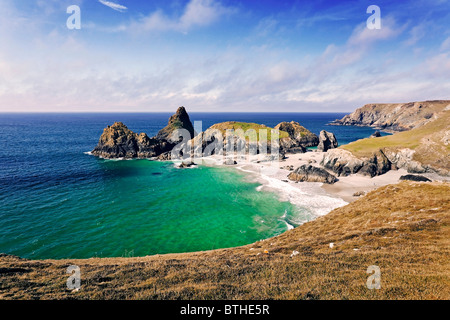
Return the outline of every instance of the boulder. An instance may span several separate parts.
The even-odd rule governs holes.
[[[326,131],[322,130],[319,135],[319,142],[317,148],[317,150],[324,152],[328,151],[329,149],[333,149],[338,147],[338,142],[334,134]]]
[[[178,168],[189,168],[196,165],[194,162],[189,161],[187,162],[181,162],[178,166]]]
[[[234,160],[229,158],[227,159],[222,163],[225,165],[235,165],[238,163]]]
[[[333,149],[325,153],[322,160],[320,164],[327,169],[331,170],[339,176],[347,176],[351,174],[357,173],[364,165],[364,161],[356,157],[350,152],[346,150],[340,149]]]
[[[401,176],[399,180],[404,180],[420,182],[431,182],[431,180],[425,177],[420,175],[416,175],[408,174],[409,175],[405,175]]]
[[[372,177],[383,174],[390,170],[391,170],[391,163],[384,153],[380,150],[376,151],[371,157],[363,162],[363,166],[358,172],[364,175],[368,175]]]
[[[351,152],[340,149],[333,149],[324,154],[321,165],[334,172],[339,176],[347,176],[351,174],[360,173],[364,175],[368,175],[372,177],[383,174],[392,169],[392,163],[384,153],[382,150],[379,150],[367,158],[356,158]]]
[[[335,183],[338,179],[327,171],[325,169],[309,165],[302,165],[296,169],[288,175],[288,179],[293,180],[291,181],[301,182],[305,181],[310,182],[319,182],[331,184]]]
[[[379,131],[375,131],[370,137],[372,138],[381,137],[381,133]]]

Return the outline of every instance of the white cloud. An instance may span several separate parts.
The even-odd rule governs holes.
[[[441,45],[440,50],[443,51],[450,50],[450,37],[449,37],[443,41]]]
[[[424,24],[420,24],[413,27],[410,32],[410,38],[405,41],[406,46],[410,46],[414,45],[421,39],[426,35],[425,26]]]
[[[380,40],[386,40],[394,38],[403,32],[406,26],[399,26],[392,17],[387,17],[382,20],[382,24],[381,29],[373,29],[375,30],[368,29],[365,23],[358,26],[353,32],[348,41],[348,45],[355,46],[366,46]]]
[[[117,3],[112,2],[104,0],[98,0],[100,3],[111,8],[112,9],[121,12],[125,12],[128,8],[124,6]]]
[[[234,12],[234,9],[225,7],[219,2],[216,2],[212,0],[191,0],[186,6],[182,15],[178,17],[169,17],[160,10],[154,12],[140,20],[132,23],[127,29],[134,31],[174,31],[186,33],[191,29],[195,27],[208,26],[215,22],[222,16]]]

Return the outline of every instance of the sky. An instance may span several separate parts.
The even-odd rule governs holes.
[[[396,103],[427,100],[450,99],[450,0],[351,1],[213,0],[152,0],[146,1],[124,0],[0,0],[0,112],[173,112],[180,105],[192,112],[348,112],[368,103]],[[381,29],[369,29],[366,22],[374,13],[366,11],[371,4],[380,7]],[[73,14],[66,9],[73,5],[80,7],[80,29],[68,29],[67,22]]]

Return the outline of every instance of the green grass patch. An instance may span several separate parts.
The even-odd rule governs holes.
[[[238,131],[242,130],[244,132],[246,140],[255,140],[255,133],[256,135],[256,141],[263,141],[265,140],[263,135],[260,136],[261,130],[266,130],[267,136],[267,140],[272,140],[272,130],[276,129],[261,124],[242,122],[238,122],[232,121],[230,122],[225,122],[216,124],[211,127],[211,129],[216,129],[221,131],[225,135],[227,130],[234,130],[234,134],[238,134]],[[289,134],[287,132],[279,130],[279,139],[288,138]],[[250,132],[254,129],[254,133]]]

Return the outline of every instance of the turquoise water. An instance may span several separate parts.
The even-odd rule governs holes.
[[[76,186],[63,184],[35,193],[34,197],[13,204],[14,208],[22,212],[21,216],[9,217],[8,225],[0,224],[3,231],[2,246],[8,248],[8,252],[28,258],[79,258],[121,256],[140,256],[163,253],[195,251],[243,245],[281,233],[288,229],[283,214],[298,216],[299,210],[287,202],[279,202],[274,194],[256,191],[257,184],[245,181],[245,176],[232,169],[201,166],[190,169],[177,169],[172,163],[143,160],[117,161],[93,159],[106,174],[107,183],[81,183]],[[5,237],[5,232],[15,236]]]
[[[137,256],[216,249],[247,244],[282,233],[288,228],[287,223],[295,225],[313,217],[308,207],[294,206],[288,202],[280,202],[275,194],[256,190],[258,184],[250,182],[245,174],[231,168],[200,167],[189,169],[178,169],[170,162],[159,162],[144,160],[119,161],[103,160],[84,153],[94,148],[104,128],[116,121],[123,121],[134,132],[146,132],[151,136],[167,124],[168,114],[1,114],[0,122],[0,252],[33,259]],[[275,122],[296,120],[315,132],[323,128],[334,132],[340,141],[349,141],[368,136],[374,131],[369,128],[325,127],[326,123],[343,115],[336,114],[193,114],[191,120],[204,120],[204,126],[231,119],[261,123],[273,126]]]

